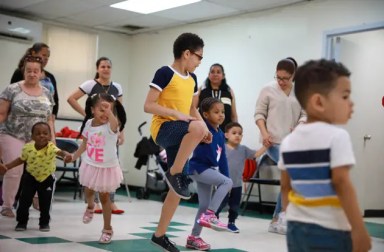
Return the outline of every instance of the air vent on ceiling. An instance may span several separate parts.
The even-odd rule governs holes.
[[[121,28],[132,31],[135,31],[147,28],[147,27],[132,25],[123,25],[125,26],[121,26]]]

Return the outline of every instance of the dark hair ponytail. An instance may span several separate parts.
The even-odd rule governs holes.
[[[293,62],[295,67],[295,71],[297,69],[298,65],[296,60],[292,57],[288,57],[285,59],[287,59]]]
[[[124,128],[127,120],[126,113],[124,107],[120,101],[116,99],[115,101],[115,105],[116,115],[119,121],[120,125],[120,130],[121,132]]]
[[[93,99],[94,96],[98,96],[99,95],[94,95],[92,96],[88,96],[88,97],[85,104],[85,116],[82,123],[79,134],[77,138],[80,138],[84,129],[86,123],[89,119],[93,118],[92,109],[93,105],[97,102],[93,100],[98,100],[97,98]]]
[[[104,93],[99,93],[88,97],[85,104],[85,116],[80,129],[80,134],[79,132],[78,138],[80,138],[84,129],[86,123],[89,119],[93,118],[92,109],[99,101],[100,100],[113,103],[114,105],[114,111],[119,121],[120,126],[120,130],[121,132],[124,128],[126,123],[126,113],[124,108],[122,104],[114,97],[108,94]]]

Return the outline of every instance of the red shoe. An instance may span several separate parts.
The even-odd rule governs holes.
[[[102,209],[97,209],[93,211],[95,212],[93,213],[97,214],[101,214],[102,213]]]
[[[121,214],[125,212],[126,211],[119,209],[115,209],[117,210],[112,210],[112,214]]]

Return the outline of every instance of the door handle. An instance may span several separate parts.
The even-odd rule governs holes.
[[[367,134],[365,135],[364,136],[364,141],[370,140],[371,139],[371,135]]]

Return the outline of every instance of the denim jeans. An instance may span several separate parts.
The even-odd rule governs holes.
[[[352,246],[351,233],[348,231],[335,230],[322,227],[318,225],[314,224],[305,223],[292,221],[288,221],[287,238],[288,252],[312,252],[310,251],[318,252],[352,252]]]
[[[279,158],[279,154],[280,144],[275,144],[273,145],[267,149],[266,154],[276,163],[278,163]],[[281,211],[282,207],[281,198],[281,192],[279,192],[276,203],[275,209],[273,215],[274,218],[276,218]]]

